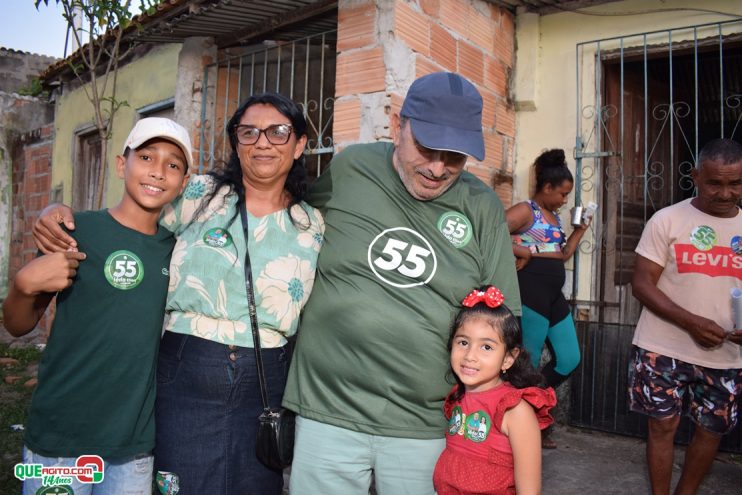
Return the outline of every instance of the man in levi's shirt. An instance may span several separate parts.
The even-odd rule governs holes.
[[[742,392],[742,329],[734,328],[730,290],[742,287],[742,213],[737,205],[742,195],[742,145],[730,139],[717,139],[708,143],[700,153],[692,177],[697,188],[697,196],[660,210],[648,221],[636,250],[636,264],[632,283],[634,295],[644,306],[635,331],[629,393],[632,411],[645,414],[648,420],[647,458],[652,494],[670,494],[673,459],[673,441],[682,414],[687,414],[697,426],[687,449],[681,477],[674,491],[676,495],[696,493],[712,463],[722,437],[735,427],[737,420],[737,398]],[[683,409],[683,398],[687,395],[689,399]]]

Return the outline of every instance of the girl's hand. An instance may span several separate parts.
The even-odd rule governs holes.
[[[516,265],[516,271],[520,271],[523,268],[528,264],[530,260],[532,255],[530,251],[529,252],[528,250],[527,255],[520,256],[516,256],[515,267]]]
[[[582,230],[584,231],[588,229],[592,222],[593,218],[593,216],[591,216],[586,219],[578,226],[574,227],[575,230]]]
[[[532,256],[532,254],[529,248],[525,246],[517,244],[513,244],[513,253],[515,257],[515,262],[516,270],[520,270],[526,266],[530,260]]]

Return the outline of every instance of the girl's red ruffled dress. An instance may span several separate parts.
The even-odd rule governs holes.
[[[433,480],[438,495],[496,495],[515,494],[514,465],[509,439],[501,431],[502,420],[506,411],[524,400],[533,406],[541,429],[547,428],[553,421],[548,411],[557,404],[554,390],[531,387],[518,389],[506,382],[494,388],[483,392],[467,392],[459,402],[445,402],[445,416],[449,421],[446,433],[446,447],[436,464]]]

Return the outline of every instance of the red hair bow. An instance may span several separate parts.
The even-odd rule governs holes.
[[[470,308],[483,301],[489,308],[496,308],[503,304],[504,300],[504,297],[500,290],[493,286],[489,286],[485,291],[477,290],[473,290],[466,296],[462,302],[462,305]]]

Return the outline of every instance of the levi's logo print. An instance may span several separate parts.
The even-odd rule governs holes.
[[[455,247],[460,249],[464,247],[470,242],[472,235],[472,224],[466,216],[456,211],[450,211],[441,215],[437,222],[437,228],[446,239]]]
[[[717,235],[711,227],[705,226],[699,226],[692,231],[689,244],[674,244],[674,249],[676,262],[679,273],[698,273],[713,277],[720,276],[728,276],[742,279],[742,255],[735,251],[733,242],[727,247],[717,245]]]
[[[144,275],[143,263],[135,254],[127,250],[121,250],[113,252],[109,255],[104,265],[104,274],[108,282],[115,288],[122,290],[127,290],[135,288],[142,282]]]
[[[375,276],[385,283],[400,288],[409,288],[425,284],[431,280],[437,269],[437,258],[432,246],[420,233],[405,227],[397,227],[385,230],[373,239],[368,248],[368,263]]]

